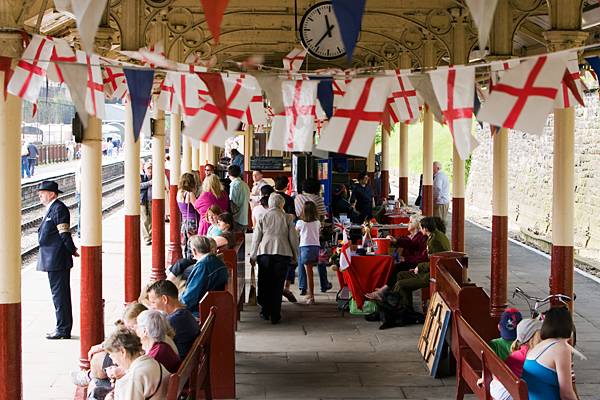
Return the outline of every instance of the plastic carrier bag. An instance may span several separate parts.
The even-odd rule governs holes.
[[[372,301],[368,300],[364,301],[362,310],[358,308],[356,303],[354,299],[350,297],[349,310],[350,314],[355,315],[368,315],[378,311],[378,307],[376,303]]]

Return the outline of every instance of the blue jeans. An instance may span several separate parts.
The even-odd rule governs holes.
[[[307,290],[307,278],[306,271],[304,267],[305,264],[309,263],[313,265],[318,263],[318,252],[321,246],[301,246],[300,250],[298,266],[298,278],[299,282],[298,285],[300,289]],[[327,276],[327,269],[325,264],[318,264],[317,267],[320,281],[321,291],[325,291],[329,289],[329,282]],[[316,257],[315,254],[315,249],[316,251]]]
[[[28,178],[29,177],[31,176],[29,169],[27,155],[24,156],[21,156],[21,178],[24,178],[26,174]]]
[[[36,163],[36,159],[34,158],[29,158],[27,159],[28,163],[29,176],[33,176]]]

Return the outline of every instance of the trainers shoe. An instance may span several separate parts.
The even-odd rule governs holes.
[[[313,296],[311,296],[306,299],[306,304],[309,305],[313,305],[315,304],[315,300]]]
[[[294,295],[290,290],[284,288],[283,295],[288,301],[292,303],[296,303],[297,301],[297,300]]]
[[[78,371],[71,372],[71,374],[72,380],[75,385],[82,387],[86,387],[90,384],[91,379],[89,375],[90,370],[80,370]]]

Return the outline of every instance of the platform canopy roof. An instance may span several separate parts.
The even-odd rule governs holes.
[[[230,0],[222,22],[220,43],[215,45],[207,25],[200,0],[110,0],[104,23],[114,29],[110,50],[115,51],[125,47],[135,47],[138,43],[149,44],[162,39],[169,58],[183,62],[191,53],[206,59],[212,58],[225,67],[227,59],[241,61],[252,55],[263,55],[266,65],[281,66],[281,58],[295,47],[301,46],[296,28],[305,12],[315,1],[299,0]],[[360,35],[351,65],[357,67],[382,65],[387,61],[391,67],[400,67],[401,53],[409,56],[402,66],[418,67],[424,64],[424,47],[428,39],[434,42],[434,61],[438,66],[453,62],[453,49],[463,45],[461,53],[468,54],[471,61],[486,56],[478,47],[477,32],[464,0],[368,0]],[[504,0],[510,3],[513,31],[513,55],[539,54],[547,49],[543,33],[551,27],[546,0]],[[74,16],[56,11],[51,0],[34,0],[23,18],[26,30],[56,36],[77,37]],[[584,0],[581,27],[590,33],[587,42],[595,42],[600,36],[600,6],[597,0]],[[344,58],[326,62],[308,56],[304,68],[314,69],[327,66],[344,68],[348,66]],[[463,43],[453,43],[455,26],[464,25]]]

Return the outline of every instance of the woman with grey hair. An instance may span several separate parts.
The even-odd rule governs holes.
[[[200,301],[208,291],[220,291],[224,290],[228,280],[228,273],[227,268],[223,262],[215,255],[216,243],[214,239],[203,236],[192,236],[189,241],[193,256],[197,261],[192,270],[187,280],[186,288],[180,296],[180,301],[196,316],[198,316]]]
[[[297,232],[294,223],[294,217],[283,210],[285,199],[277,193],[272,193],[268,200],[269,209],[256,224],[253,234],[250,262],[254,265],[258,262],[258,301],[261,306],[261,317],[266,320],[270,320],[274,325],[281,320],[281,304],[284,284],[290,262],[297,260],[297,256],[299,241]]]
[[[105,399],[122,399],[133,400],[162,399],[166,398],[168,386],[169,373],[162,364],[151,356],[144,353],[140,339],[134,332],[128,329],[119,329],[109,336],[104,343],[103,347],[118,366],[127,372],[115,382],[114,389]]]
[[[163,313],[157,310],[146,310],[138,315],[137,319],[136,334],[141,338],[142,347],[146,352],[146,354],[152,357],[164,365],[169,372],[173,373],[177,371],[181,362],[178,354],[174,351],[170,345],[165,342],[168,332],[172,329]]]

